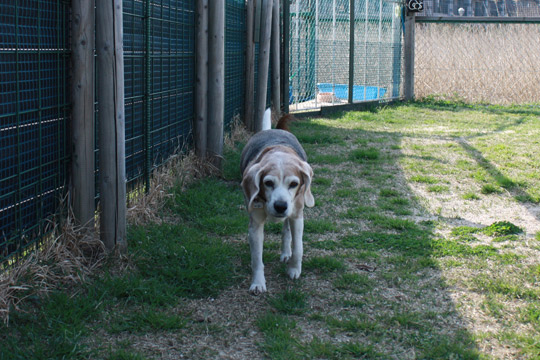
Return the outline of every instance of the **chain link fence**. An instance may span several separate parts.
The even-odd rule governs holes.
[[[349,85],[352,81],[352,96],[353,102],[396,98],[400,96],[402,59],[402,3],[385,0],[370,0],[354,1],[354,42],[351,43],[351,9],[349,0],[297,0],[290,3],[290,19],[289,100],[291,110],[302,110],[347,103],[349,96]],[[353,59],[353,74],[350,73],[351,54]]]
[[[521,1],[510,0],[424,0],[424,10],[421,15],[428,16],[464,16],[468,17],[473,16],[504,17],[525,17],[540,16],[540,0],[519,0]]]
[[[470,102],[477,102],[497,104],[540,103],[540,23],[419,23],[422,18],[418,18],[415,31],[415,98],[430,96],[458,99]]]

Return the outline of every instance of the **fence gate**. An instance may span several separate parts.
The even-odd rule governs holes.
[[[350,83],[352,87],[352,102],[387,99],[394,99],[400,97],[402,57],[402,41],[403,25],[402,5],[399,1],[379,0],[354,0],[354,17],[350,14],[351,5],[349,0],[292,0],[290,7],[289,102],[291,111],[319,108],[348,102]],[[351,43],[351,18],[354,26],[354,41]],[[354,71],[350,73],[350,62],[352,58]]]

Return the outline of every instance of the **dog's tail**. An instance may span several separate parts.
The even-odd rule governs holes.
[[[295,119],[293,115],[289,114],[284,114],[279,120],[276,126],[276,129],[280,129],[282,130],[289,131],[290,132],[288,124],[292,121],[296,120]]]
[[[262,122],[262,131],[271,129],[271,109],[269,108],[267,108],[264,114]]]

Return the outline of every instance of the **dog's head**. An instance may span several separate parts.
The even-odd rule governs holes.
[[[277,219],[284,219],[293,215],[297,211],[303,209],[304,205],[308,207],[314,206],[314,200],[311,190],[311,180],[314,172],[307,162],[300,159],[293,149],[281,146],[277,146],[264,150],[255,163],[244,171],[242,184],[249,212],[262,207],[270,217]]]

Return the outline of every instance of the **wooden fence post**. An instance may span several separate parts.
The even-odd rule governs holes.
[[[126,183],[125,160],[125,123],[124,100],[124,84],[122,14],[122,0],[96,0],[96,41],[98,84],[99,157],[100,191],[100,228],[101,238],[109,252],[116,248],[122,252],[126,252]]]
[[[281,111],[280,92],[280,44],[281,40],[280,33],[280,19],[279,0],[273,0],[272,29],[271,28],[272,66],[272,99],[273,113],[279,115]]]
[[[404,96],[405,100],[414,100],[414,72],[415,40],[415,12],[410,12],[405,8],[406,16],[405,14],[404,55]]]
[[[208,46],[209,50],[208,67],[208,99],[208,121],[207,144],[207,155],[211,163],[221,170],[223,151],[224,115],[224,41],[225,19],[225,0],[213,0],[209,2],[209,31]]]
[[[208,124],[207,120],[208,88],[208,0],[197,0],[197,22],[196,77],[196,100],[195,109],[196,117],[194,126],[195,138],[195,147],[198,157],[202,159],[206,158],[207,142],[207,136]]]
[[[271,27],[272,21],[272,10],[273,0],[262,0],[261,26],[259,48],[259,57],[258,62],[259,66],[258,71],[258,86],[257,93],[256,110],[254,122],[254,131],[258,132],[262,130],[262,121],[265,110],[266,104],[268,77],[269,68],[270,50]]]
[[[94,3],[86,0],[72,0],[72,57],[73,75],[71,81],[72,105],[72,147],[73,147],[71,192],[72,196],[72,207],[76,224],[80,225],[89,230],[93,230],[95,213],[94,148],[94,80],[95,76],[94,59]]]
[[[244,118],[244,123],[249,131],[254,131],[254,125],[253,121],[254,117],[254,102],[255,98],[254,93],[254,53],[255,48],[254,37],[254,28],[255,24],[254,20],[255,10],[255,0],[247,0],[246,5],[246,69],[244,105],[245,109]]]

